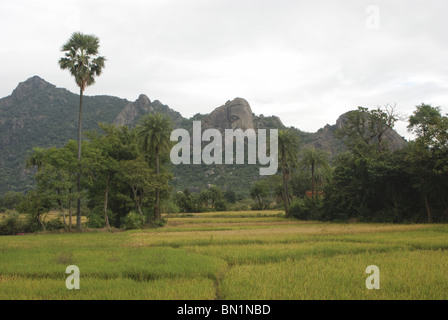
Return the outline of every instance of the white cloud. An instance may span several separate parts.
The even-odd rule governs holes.
[[[0,78],[0,96],[8,96],[18,83],[36,74],[59,87],[65,87],[74,92],[78,91],[69,74],[59,69],[57,63],[61,55],[60,48],[74,30],[96,34],[101,40],[101,53],[108,58],[105,71],[95,86],[88,89],[87,95],[107,94],[135,100],[141,92],[153,99],[158,99],[187,116],[200,112],[205,113],[238,96],[247,99],[256,114],[278,114],[285,124],[295,126],[305,131],[315,131],[327,123],[333,123],[340,114],[361,105],[369,107],[395,102],[402,113],[411,114],[416,105],[425,102],[440,106],[447,113],[448,45],[446,41],[448,22],[444,17],[448,4],[443,0],[418,1],[414,0],[376,1],[351,0],[342,2],[327,0],[314,1],[222,0],[80,1],[31,1],[5,0],[0,3],[0,58],[3,63]],[[379,8],[379,30],[366,28],[366,8],[369,4]],[[408,137],[405,126],[401,125],[399,132]]]

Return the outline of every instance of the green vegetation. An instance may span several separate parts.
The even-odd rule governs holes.
[[[139,146],[144,156],[149,159],[151,156],[155,156],[155,171],[157,184],[155,188],[154,219],[155,220],[161,220],[160,209],[160,193],[166,181],[161,180],[160,167],[160,158],[170,152],[171,146],[170,135],[173,128],[170,119],[162,114],[156,113],[154,114],[150,114],[141,118],[141,122],[137,127],[137,137],[139,140]]]
[[[381,134],[389,124],[394,122],[393,112],[368,112],[364,109],[353,111],[348,123],[340,132],[345,137],[349,152],[339,155],[334,162],[334,170],[330,183],[323,188],[325,194],[320,219],[329,220],[339,220],[356,219],[366,221],[399,222],[448,222],[448,205],[446,198],[448,187],[448,116],[442,116],[439,108],[423,104],[418,106],[410,120],[408,128],[417,134],[417,138],[402,149],[393,152],[381,138]],[[384,128],[381,130],[374,130],[371,125],[367,125],[363,122],[366,117],[378,124],[374,128]]]
[[[265,210],[240,212],[215,212],[165,215],[168,221],[164,228],[137,230],[122,232],[98,232],[39,234],[0,237],[0,299],[246,299],[393,299],[446,300],[448,296],[448,257],[445,252],[448,248],[447,225],[423,224],[396,225],[386,224],[343,224],[316,222],[306,222],[285,218],[282,212]],[[65,270],[68,265],[77,265],[80,270],[80,290],[67,290],[65,286],[66,275]],[[370,265],[377,265],[380,270],[380,290],[368,290],[365,285],[367,275],[364,270]]]
[[[259,177],[259,165],[172,165],[169,161],[171,146],[170,136],[175,124],[190,127],[193,121],[204,119],[205,115],[197,114],[188,120],[157,101],[150,103],[146,96],[140,96],[139,103],[151,106],[151,112],[127,122],[126,115],[120,114],[121,120],[130,127],[110,125],[125,101],[102,99],[93,114],[86,113],[88,131],[82,136],[83,107],[89,107],[89,98],[84,99],[84,91],[101,74],[105,59],[98,55],[99,39],[75,32],[62,49],[66,56],[59,61],[61,69],[68,69],[80,88],[77,141],[66,139],[76,131],[63,120],[73,121],[75,112],[59,110],[61,105],[74,102],[77,96],[55,88],[36,76],[21,85],[0,106],[0,133],[5,133],[2,143],[6,148],[2,155],[15,169],[7,169],[1,182],[0,213],[0,268],[0,299],[448,299],[447,226],[432,223],[448,222],[448,116],[441,115],[440,108],[421,104],[409,119],[409,128],[417,138],[403,147],[403,140],[393,142],[393,127],[397,119],[393,105],[371,110],[361,107],[342,117],[337,129],[326,126],[319,135],[331,134],[340,140],[324,145],[334,153],[326,152],[310,135],[293,128],[285,128],[277,117],[252,116],[257,128],[278,128],[278,173],[267,177]],[[81,270],[82,290],[65,289],[65,267],[76,264]],[[366,269],[370,265],[378,265],[381,271],[381,290],[368,290],[365,285]],[[55,130],[33,129],[40,119],[50,117]],[[14,173],[21,177],[22,188],[11,182]],[[72,233],[72,219],[76,201],[76,233]],[[88,124],[98,116],[104,117],[105,123]],[[14,134],[10,134],[3,123],[12,122]],[[28,183],[28,175],[34,175],[35,183]],[[272,152],[277,145],[270,143],[268,149]],[[41,133],[48,141],[36,139]],[[18,162],[27,153],[26,161]],[[39,106],[45,104],[44,113]]]
[[[300,141],[299,138],[293,130],[289,129],[283,129],[279,131],[278,138],[278,161],[282,174],[282,195],[286,217],[289,217],[289,208],[291,200],[289,193],[288,181],[290,177],[292,170],[297,166],[299,145]]]
[[[69,139],[76,139],[77,131],[79,96],[64,89],[58,88],[37,77],[33,77],[20,84],[10,97],[0,99],[0,135],[2,139],[2,151],[0,155],[1,174],[0,179],[0,194],[4,194],[9,191],[20,192],[25,192],[35,187],[34,170],[27,169],[25,165],[27,158],[35,147],[47,148],[55,146],[60,147],[64,146]],[[98,122],[112,123],[117,115],[127,104],[128,100],[107,96],[100,96],[96,97],[84,96],[83,103],[83,129],[88,130],[98,129]]]
[[[77,181],[77,229],[81,231],[81,157],[82,153],[81,149],[82,139],[82,120],[83,96],[85,89],[95,83],[95,77],[101,75],[105,64],[105,57],[98,56],[99,40],[95,35],[85,35],[76,31],[67,42],[63,46],[61,50],[65,52],[65,56],[59,60],[60,69],[67,69],[74,78],[77,85],[80,89],[79,117],[78,120],[78,153],[77,158],[78,162]]]
[[[367,111],[364,107],[350,112],[337,134],[346,143],[348,151],[335,157],[330,168],[328,153],[314,147],[304,147],[299,134],[292,129],[279,130],[279,171],[276,175],[250,181],[250,186],[244,194],[231,189],[224,191],[218,186],[210,184],[202,189],[186,188],[179,192],[168,157],[171,144],[169,138],[171,123],[168,117],[158,113],[149,114],[133,129],[100,123],[101,132],[89,131],[82,145],[84,157],[81,162],[82,173],[81,192],[77,191],[77,175],[79,171],[75,144],[72,139],[62,148],[34,148],[27,161],[27,166],[36,168],[36,189],[30,191],[24,196],[16,192],[8,192],[0,200],[3,210],[14,210],[29,215],[25,221],[12,218],[0,223],[1,234],[46,230],[47,225],[40,217],[52,210],[59,210],[61,222],[53,221],[48,226],[52,231],[62,226],[71,232],[73,202],[80,197],[84,198],[82,204],[88,228],[140,228],[146,225],[162,226],[167,222],[160,217],[162,210],[166,213],[191,213],[208,211],[284,209],[286,217],[293,217],[302,220],[386,222],[398,223],[429,222],[448,222],[448,206],[445,196],[448,186],[448,152],[447,117],[440,114],[440,109],[421,104],[410,119],[409,129],[416,133],[417,139],[401,149],[392,150],[384,137],[395,121],[393,109]],[[199,180],[207,176],[207,172],[196,173]],[[202,166],[191,165],[192,170],[204,170]],[[236,176],[236,182],[245,176]]]

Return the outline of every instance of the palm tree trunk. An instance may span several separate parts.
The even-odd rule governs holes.
[[[432,221],[431,213],[429,205],[429,203],[427,195],[425,183],[425,180],[422,176],[421,181],[421,182],[423,189],[425,205],[427,213],[427,219],[428,223],[431,223]]]
[[[81,222],[81,144],[82,134],[81,136],[82,130],[82,116],[83,94],[83,90],[81,87],[80,92],[80,101],[79,110],[78,131],[78,162],[77,185],[77,189],[78,193],[77,198],[77,229],[78,231],[82,231]]]
[[[283,194],[285,210],[285,217],[289,217],[289,197],[288,192],[287,179],[286,166],[283,166],[282,170],[283,172]]]
[[[424,197],[425,203],[425,204],[427,212],[428,219],[428,223],[431,223],[432,221],[431,213],[429,205],[428,198],[426,192],[425,193]]]
[[[314,203],[315,200],[315,170],[314,163],[311,164],[312,181],[312,199]]]
[[[283,184],[283,197],[285,209],[285,217],[289,217],[289,199],[287,181],[287,172],[286,157],[284,146],[281,148],[282,162]]]
[[[108,209],[108,188],[107,186],[105,192],[104,207],[105,223],[107,228],[110,229],[110,227],[108,215],[107,211]]]
[[[155,220],[159,220],[160,218],[160,211],[159,206],[160,196],[160,192],[159,188],[156,188],[156,200],[154,210],[154,216]],[[157,147],[156,149],[156,173],[158,179],[159,177],[159,151]]]
[[[72,191],[70,187],[69,192],[69,232],[71,232],[72,228],[72,204],[71,206],[72,202],[72,194],[71,196]]]
[[[64,228],[66,231],[67,226],[65,213],[63,207],[61,200],[58,200],[59,205],[61,213],[63,218]]]
[[[107,177],[105,192],[104,204],[104,208],[105,222],[107,228],[110,229],[109,219],[107,211],[108,209],[108,202],[109,184],[110,176]]]
[[[60,198],[58,198],[57,201],[58,204],[63,218],[64,227],[65,231],[67,226],[66,222],[65,211],[64,213],[62,202]],[[60,189],[57,189],[57,193],[59,197],[61,192]]]

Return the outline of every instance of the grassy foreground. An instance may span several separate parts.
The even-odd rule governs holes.
[[[340,224],[296,221],[283,218],[278,211],[264,212],[235,212],[169,215],[167,227],[162,228],[113,233],[97,232],[22,235],[0,237],[0,299],[197,299],[428,299],[448,299],[448,225]],[[367,290],[365,268],[370,265],[377,265],[380,271],[380,290]],[[80,271],[80,290],[66,289],[66,268],[70,265],[77,265]]]

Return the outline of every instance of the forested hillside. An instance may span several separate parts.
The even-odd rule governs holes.
[[[25,165],[25,159],[33,147],[41,147],[62,146],[66,144],[69,139],[76,139],[78,118],[79,96],[70,92],[66,89],[58,88],[37,76],[35,76],[19,84],[11,95],[0,100],[0,135],[1,139],[0,166],[0,194],[9,191],[26,191],[34,184],[34,179]],[[84,101],[83,128],[87,130],[98,128],[98,122],[111,123],[122,109],[128,104],[127,100],[109,96],[86,96]]]
[[[64,146],[69,139],[76,140],[79,102],[79,95],[62,88],[58,88],[37,76],[34,76],[19,84],[10,96],[0,99],[0,134],[1,138],[0,167],[2,173],[0,177],[0,194],[10,191],[28,191],[35,183],[31,169],[26,168],[25,160],[34,147]],[[157,100],[152,101],[142,93],[135,101],[131,102],[125,99],[109,96],[84,96],[83,132],[99,129],[98,123],[112,123],[117,126],[124,125],[133,128],[144,114],[159,112],[167,115],[171,120],[175,128],[182,128],[191,131],[194,120],[202,120],[203,128],[212,127],[222,131],[227,128],[280,129],[285,127],[277,116],[256,115],[251,109],[248,102],[241,98],[237,98],[211,110],[211,114],[197,114],[189,119]],[[247,194],[251,185],[260,178],[258,165],[180,165],[172,167],[174,177],[172,184],[175,190],[183,190],[187,188],[200,190],[211,184],[216,185],[226,190],[230,189]],[[335,138],[334,133],[341,125],[345,116],[343,114],[334,125],[327,125],[316,133],[308,133],[292,127],[300,138],[302,147],[309,145],[328,151],[331,159],[346,148],[342,140]],[[402,147],[405,142],[396,132],[391,131],[387,134],[395,149]]]

